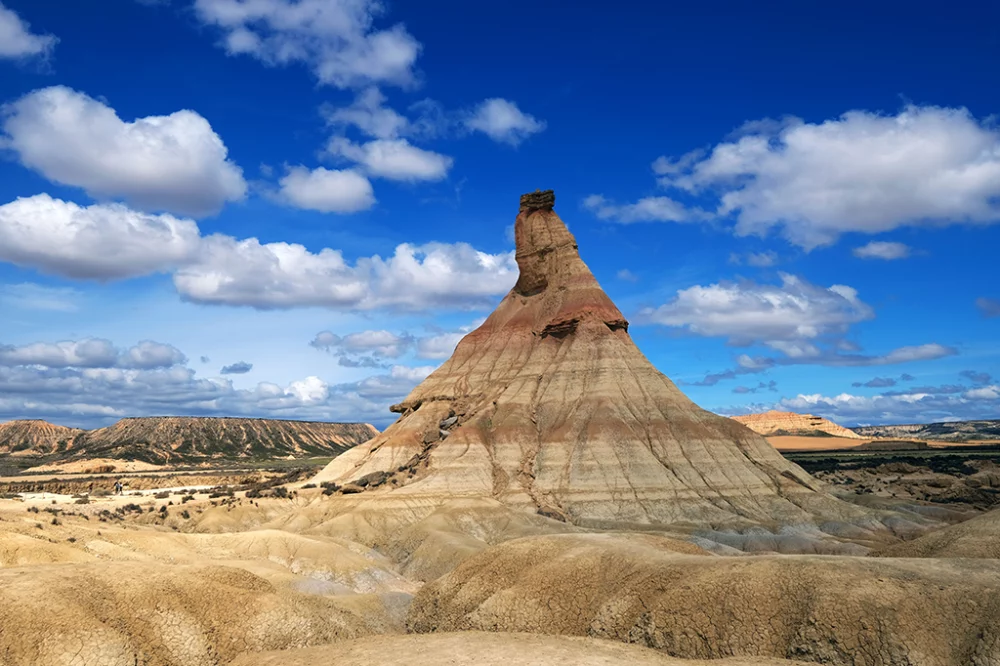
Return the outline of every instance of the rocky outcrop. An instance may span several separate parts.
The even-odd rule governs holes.
[[[766,436],[794,435],[803,436],[817,435],[856,439],[862,439],[861,435],[824,418],[808,414],[776,411],[772,410],[767,412],[731,417],[759,434]]]
[[[0,424],[0,454],[29,455],[44,455],[68,448],[75,437],[84,431],[57,425],[41,420],[14,420]]]
[[[604,292],[579,255],[576,240],[552,208],[555,196],[549,191],[524,195],[515,223],[516,258],[520,271],[518,282],[484,323],[460,342],[451,358],[392,409],[402,417],[382,434],[336,459],[313,480],[341,486],[380,472],[379,483],[367,483],[363,495],[372,501],[433,503],[443,498],[485,497],[577,525],[600,526],[677,523],[802,523],[821,515],[827,520],[871,521],[869,513],[824,494],[821,485],[744,425],[700,409],[642,355],[628,334],[628,321]]]
[[[860,436],[866,437],[918,439],[922,440],[960,442],[969,441],[1000,441],[1000,420],[976,420],[970,421],[924,424],[910,424],[855,427],[853,431]]]
[[[239,418],[144,417],[123,419],[111,426],[79,434],[72,443],[74,456],[104,458],[130,458],[156,463],[187,461],[209,458],[268,458],[336,455],[377,435],[378,431],[374,426],[362,423],[331,423]]]

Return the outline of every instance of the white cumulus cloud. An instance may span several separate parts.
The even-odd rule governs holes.
[[[58,40],[55,36],[38,34],[31,32],[30,25],[21,19],[17,14],[0,3],[0,58],[15,59],[34,57],[49,57]]]
[[[752,282],[724,284],[698,285],[679,291],[672,301],[656,308],[643,310],[642,317],[652,322],[670,326],[683,327],[698,335],[726,337],[737,343],[761,341],[792,355],[809,350],[808,342],[821,336],[843,334],[852,324],[873,318],[874,311],[859,298],[855,289],[844,285],[818,286],[790,274],[780,273],[782,285],[757,284]],[[806,345],[797,348],[793,344]]]
[[[289,204],[299,208],[329,213],[351,213],[369,209],[376,203],[371,183],[365,176],[352,169],[340,170],[329,170],[321,167],[311,170],[301,166],[291,168],[285,176],[280,179],[280,197]]]
[[[965,392],[964,397],[974,400],[991,400],[993,401],[1000,400],[1000,386],[996,385],[989,385],[991,386],[978,387]]]
[[[122,353],[118,362],[118,366],[139,369],[165,368],[186,363],[187,359],[181,351],[171,345],[148,340],[144,340]]]
[[[101,204],[85,207],[40,195],[0,205],[0,260],[64,277],[102,280],[123,279],[158,272],[171,272],[176,289],[184,297],[195,302],[270,308],[286,308],[315,306],[361,310],[383,309],[416,310],[431,308],[468,309],[486,306],[510,289],[519,274],[513,252],[489,254],[464,243],[399,244],[387,259],[377,255],[347,261],[339,250],[324,248],[315,253],[301,245],[278,242],[263,244],[255,238],[241,240],[222,234],[202,236],[195,221],[136,212],[120,204]]]
[[[943,391],[934,391],[932,386],[929,391],[895,392],[872,396],[860,396],[844,393],[833,396],[818,394],[800,394],[794,397],[780,400],[774,407],[780,410],[812,413],[847,424],[881,423],[885,424],[908,423],[924,423],[945,421],[989,418],[995,415],[1000,395],[996,386],[970,390],[958,396],[947,387],[941,387]]]
[[[414,337],[403,334],[399,335],[386,330],[367,330],[340,336],[329,331],[323,331],[317,334],[310,345],[316,348],[329,352],[337,357],[340,365],[348,367],[371,367],[380,368],[387,367],[386,359],[396,359],[408,352],[414,343]]]
[[[108,105],[62,85],[35,91],[3,107],[4,144],[17,153],[22,165],[37,171],[53,182],[82,188],[95,198],[120,198],[139,208],[198,216],[217,212],[226,202],[243,199],[247,188],[240,169],[228,157],[227,148],[205,118],[191,110],[181,110],[166,116],[149,116],[126,123]]]
[[[230,55],[249,55],[273,66],[302,63],[310,67],[320,83],[343,88],[361,86],[379,82],[408,86],[416,84],[414,66],[421,48],[419,43],[401,24],[382,30],[374,28],[375,18],[385,10],[383,3],[373,0],[194,0],[195,15],[204,23],[223,30],[222,45]]]
[[[329,396],[329,385],[318,377],[314,376],[310,376],[302,380],[291,383],[286,391],[286,394],[293,396],[305,404],[321,402],[325,401]]]
[[[386,96],[376,87],[372,86],[359,93],[353,103],[346,107],[324,107],[321,111],[330,125],[340,130],[353,126],[365,134],[380,139],[394,139],[408,132],[411,126],[410,120],[393,109],[385,106]]]
[[[35,268],[45,273],[73,278],[106,280],[132,277],[167,270],[193,256],[200,244],[199,230],[195,222],[166,215],[156,215],[137,212],[119,204],[99,204],[83,207],[42,194],[17,200],[0,206],[0,260],[21,266]]]
[[[172,345],[146,340],[128,349],[118,350],[109,339],[89,338],[77,341],[62,341],[54,343],[38,342],[20,346],[0,345],[0,366],[41,366],[47,368],[116,368],[145,369],[166,368],[187,362],[186,357]]]
[[[546,126],[545,122],[521,111],[515,102],[500,98],[490,98],[482,102],[465,116],[464,125],[468,130],[482,132],[495,141],[516,146],[533,134],[543,131]]]
[[[444,179],[453,163],[453,159],[441,154],[419,148],[411,144],[405,139],[379,139],[358,145],[342,137],[335,137],[328,143],[327,151],[332,155],[350,160],[358,164],[370,176],[402,181],[432,181]]]
[[[736,235],[764,235],[775,229],[792,243],[807,250],[834,243],[844,233],[878,234],[902,227],[965,224],[992,224],[1000,220],[1000,132],[992,121],[976,119],[967,109],[911,105],[891,116],[857,109],[825,122],[811,123],[796,118],[747,122],[732,140],[720,142],[709,151],[695,150],[677,159],[661,156],[651,166],[661,186],[703,205],[701,209],[672,197],[649,197],[633,204],[611,204],[598,195],[590,197],[588,207],[602,217],[622,222],[649,221],[682,222],[734,218]],[[897,259],[902,248],[873,243],[860,256]]]
[[[832,243],[844,232],[878,233],[905,226],[996,222],[1000,217],[1000,131],[988,123],[977,120],[966,109],[910,105],[894,116],[854,110],[822,123],[807,123],[797,119],[748,126],[738,140],[717,144],[706,158],[682,164],[678,172],[662,176],[662,184],[697,194],[721,190],[718,214],[735,216],[737,235],[762,234],[777,226],[788,240],[807,249]]]
[[[401,244],[389,258],[361,258],[351,265],[338,250],[325,249],[316,254],[297,244],[278,243],[262,244],[255,239],[239,241],[224,235],[207,238],[198,261],[182,267],[174,275],[175,286],[184,297],[196,302],[271,308],[318,306],[363,309],[385,308],[415,310],[431,307],[474,307],[488,304],[492,298],[508,291],[516,280],[517,268],[512,252],[494,255],[478,251],[464,243],[449,244],[433,243],[420,246]]]

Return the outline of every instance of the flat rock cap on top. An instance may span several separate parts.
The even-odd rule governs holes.
[[[555,201],[555,195],[553,190],[536,190],[535,192],[523,194],[520,198],[520,211],[531,210],[553,210]]]

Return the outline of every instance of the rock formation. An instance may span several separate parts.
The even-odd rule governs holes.
[[[42,455],[66,448],[74,437],[84,431],[53,424],[42,420],[14,420],[0,424],[0,454],[31,455]]]
[[[144,417],[123,419],[111,426],[81,433],[73,442],[74,455],[91,458],[132,458],[154,463],[189,461],[204,458],[235,458],[239,457],[268,458],[287,456],[321,456],[336,455],[377,435],[378,431],[374,426],[363,423],[332,423],[240,418]]]
[[[937,441],[964,442],[989,441],[1000,441],[1000,419],[995,420],[981,420],[941,423],[867,426],[854,428],[854,432],[864,437],[903,438]]]
[[[862,436],[827,419],[813,415],[771,410],[767,412],[731,417],[756,432],[764,436],[787,435],[797,435],[801,436],[818,435],[828,435],[841,438],[862,439]]]
[[[484,323],[460,342],[451,358],[413,390],[403,402],[391,408],[402,416],[381,435],[337,458],[313,480],[343,487],[345,493],[365,492],[365,499],[402,501],[469,496],[491,497],[509,505],[587,526],[707,522],[726,524],[809,522],[817,513],[829,517],[864,516],[863,511],[832,498],[803,470],[783,458],[763,438],[737,422],[700,409],[646,359],[629,337],[627,320],[607,296],[580,257],[574,237],[554,211],[552,191],[523,195],[515,224],[516,258],[521,273],[515,286]]]

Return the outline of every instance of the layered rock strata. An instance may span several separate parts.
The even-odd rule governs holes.
[[[388,501],[483,496],[575,524],[597,526],[679,523],[809,523],[816,513],[837,519],[866,520],[866,513],[823,493],[820,484],[773,449],[764,438],[738,423],[699,408],[645,358],[630,338],[627,320],[604,292],[579,255],[576,240],[553,209],[554,195],[549,191],[523,195],[515,224],[516,258],[520,271],[518,282],[484,323],[460,342],[451,358],[416,387],[403,402],[391,408],[402,416],[382,434],[333,460],[313,481]]]
[[[772,410],[767,412],[731,417],[761,435],[828,435],[836,437],[856,439],[864,439],[861,435],[824,418],[808,414],[802,414]]]
[[[67,448],[73,439],[84,431],[53,424],[42,420],[30,419],[9,421],[0,424],[0,454],[31,455],[42,455]]]

